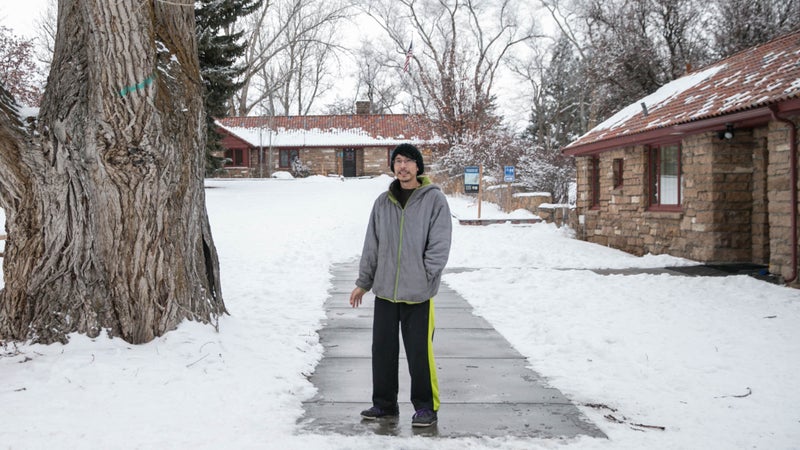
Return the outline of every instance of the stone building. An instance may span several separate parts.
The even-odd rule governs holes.
[[[293,162],[297,161],[313,175],[335,175],[347,177],[371,176],[389,173],[389,156],[392,149],[401,143],[410,143],[419,147],[425,157],[430,157],[435,141],[421,116],[401,114],[367,114],[368,106],[358,102],[357,114],[349,115],[286,116],[269,116],[228,117],[217,121],[227,162],[221,176],[234,177],[270,177],[277,171],[293,172]]]
[[[798,182],[797,178],[798,144],[797,128],[800,121],[800,31],[737,54],[671,82],[652,94],[631,104],[566,147],[564,153],[576,157],[578,194],[574,227],[580,238],[636,254],[668,254],[708,263],[750,263],[768,265],[769,271],[789,283],[797,283],[798,249]]]

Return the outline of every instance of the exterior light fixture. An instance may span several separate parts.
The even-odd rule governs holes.
[[[734,131],[733,124],[726,124],[726,129],[723,131],[719,131],[718,134],[719,139],[725,140],[729,140],[733,139],[734,135]]]

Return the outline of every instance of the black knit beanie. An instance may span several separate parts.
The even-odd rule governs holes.
[[[415,161],[418,168],[418,175],[424,174],[424,165],[423,158],[419,150],[414,145],[405,143],[397,146],[392,152],[391,157],[390,168],[394,174],[394,160],[397,155],[402,155]]]

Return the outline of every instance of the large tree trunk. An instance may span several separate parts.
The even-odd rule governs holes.
[[[0,200],[6,210],[8,238],[4,263],[5,287],[0,298],[0,338],[41,342],[67,341],[69,333],[77,332],[95,336],[104,331],[133,343],[144,343],[174,328],[184,319],[214,323],[225,310],[220,291],[218,261],[209,226],[203,189],[205,129],[202,90],[194,31],[194,3],[190,0],[60,0],[55,54],[36,130],[29,138],[12,125],[0,130]]]

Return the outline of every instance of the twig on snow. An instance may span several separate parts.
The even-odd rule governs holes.
[[[752,393],[752,389],[748,387],[747,388],[747,392],[744,394],[736,395],[734,394],[732,395],[728,395],[718,396],[714,398],[744,398],[750,396]]]
[[[608,421],[620,424],[628,424],[634,429],[640,431],[646,431],[641,428],[665,431],[667,427],[656,425],[650,425],[631,422],[626,416],[619,414],[616,415],[612,414],[607,414],[603,416]],[[604,409],[617,414],[617,409],[608,406],[608,405],[596,403],[587,403],[582,405],[584,406],[596,409]]]
[[[199,359],[191,363],[186,366],[188,368],[201,361],[210,355],[208,354],[205,355]]]

